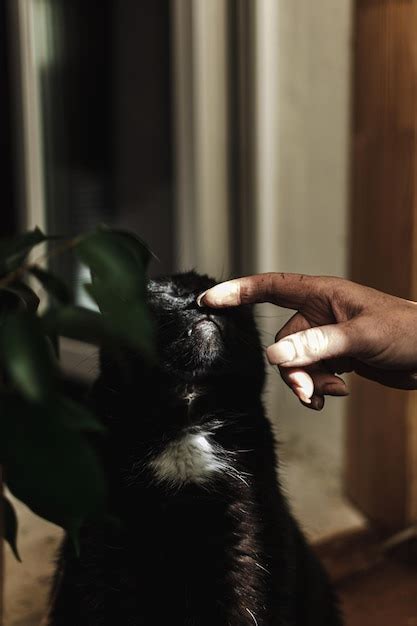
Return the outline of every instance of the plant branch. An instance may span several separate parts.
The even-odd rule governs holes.
[[[80,235],[59,246],[58,246],[52,250],[40,255],[33,260],[24,264],[15,270],[14,270],[0,279],[0,289],[6,288],[22,277],[33,267],[37,265],[44,260],[53,258],[73,248],[78,245],[85,235]]]

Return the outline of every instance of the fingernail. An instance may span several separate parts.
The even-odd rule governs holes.
[[[324,398],[320,396],[313,396],[311,399],[310,407],[315,410],[318,411],[322,409],[324,405]]]
[[[307,393],[301,388],[300,387],[296,387],[296,394],[299,399],[304,403],[307,404],[311,404],[311,397],[307,395]]]
[[[270,346],[267,350],[267,354],[268,358],[271,364],[281,365],[292,362],[296,355],[296,351],[293,343],[289,341],[284,340]]]
[[[349,395],[349,391],[347,387],[343,383],[336,382],[332,383],[329,383],[323,386],[323,393],[327,395],[334,396],[341,396],[341,397]]]
[[[232,281],[226,281],[225,283],[221,283],[211,288],[204,293],[199,297],[200,301],[204,297],[207,292],[210,292],[209,302],[209,306],[218,307],[223,307],[234,306],[238,304],[238,286]]]
[[[202,300],[207,292],[207,290],[206,290],[197,297],[196,302],[198,307],[202,308],[204,305],[202,304]]]

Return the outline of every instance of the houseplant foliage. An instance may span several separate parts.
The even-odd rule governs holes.
[[[93,432],[105,436],[101,424],[87,408],[66,396],[57,353],[58,338],[62,336],[93,344],[111,346],[116,350],[125,345],[138,350],[149,360],[153,359],[152,327],[145,302],[146,269],[151,255],[142,242],[131,233],[101,228],[95,231],[67,240],[53,241],[38,229],[0,242],[0,461],[5,482],[11,492],[40,516],[63,527],[77,544],[78,531],[85,519],[106,515],[106,482],[99,459],[90,441],[89,433]],[[71,290],[59,277],[48,271],[37,262],[28,260],[35,248],[46,241],[51,249],[49,256],[69,251],[90,268],[92,280],[85,288],[98,306],[99,312],[73,305]],[[11,503],[3,496],[2,503],[5,536],[18,558],[16,545],[17,519]],[[41,306],[33,284],[42,286],[48,302],[46,308]]]

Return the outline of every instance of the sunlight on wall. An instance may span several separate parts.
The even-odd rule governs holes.
[[[258,109],[261,147],[258,151],[258,209],[264,217],[259,229],[258,256],[259,272],[274,269],[281,271],[342,276],[346,274],[348,246],[348,226],[347,222],[349,161],[351,0],[338,1],[322,0],[312,3],[308,0],[299,0],[290,3],[261,0],[258,5],[259,74]],[[322,413],[311,413],[299,404],[272,369],[266,395],[271,417],[278,416],[278,437],[284,442],[283,451],[288,490],[292,495],[294,508],[312,536],[319,536],[360,522],[360,518],[341,499],[341,470],[343,454],[343,418],[346,401],[329,399]],[[264,315],[262,339],[266,343],[271,343],[276,332],[290,315],[287,311],[266,305],[259,314]],[[272,103],[269,107],[261,102],[266,97]]]

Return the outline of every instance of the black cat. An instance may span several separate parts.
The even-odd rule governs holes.
[[[211,311],[196,307],[196,296],[215,282],[192,272],[149,282],[149,304],[156,320],[159,368],[149,371],[136,354],[102,355],[101,374],[92,392],[96,409],[110,430],[105,457],[111,483],[111,509],[123,523],[122,527],[89,525],[81,530],[81,558],[76,557],[71,546],[64,544],[59,562],[49,622],[51,626],[162,626],[181,625],[216,626],[334,626],[342,624],[333,594],[324,572],[307,545],[277,484],[274,440],[261,401],[264,378],[263,354],[250,308]]]

